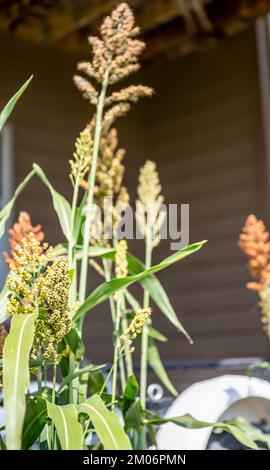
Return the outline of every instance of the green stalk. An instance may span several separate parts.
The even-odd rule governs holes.
[[[68,257],[69,269],[74,269],[75,271],[72,278],[71,289],[70,287],[69,303],[72,304],[76,301],[77,284],[76,267],[76,263],[74,253],[74,240],[72,239],[73,240],[69,240],[68,247]],[[72,201],[71,224],[71,231],[74,236],[74,232],[76,213],[77,205],[78,201],[79,187],[79,180],[78,175],[75,182]]]
[[[86,206],[86,217],[84,226],[83,239],[82,261],[81,264],[80,279],[79,300],[81,304],[85,299],[87,282],[88,260],[88,249],[90,241],[90,230],[91,224],[90,215],[91,217],[90,210],[93,204],[93,200],[95,181],[100,141],[102,126],[102,122],[103,112],[109,77],[109,67],[107,67],[104,77],[97,107],[96,122],[94,138],[92,161],[91,169],[89,173],[88,182],[89,187],[87,195]],[[81,323],[81,329],[82,327],[82,321]]]
[[[119,358],[120,375],[122,391],[123,391],[126,383],[126,379],[125,372],[123,357]],[[116,318],[116,312],[115,303],[112,295],[111,297],[110,295],[109,300],[110,308],[112,320],[115,330]],[[111,280],[111,272],[109,268],[107,260],[103,260],[103,266],[106,283],[107,282]]]
[[[143,328],[142,335],[141,353],[140,374],[140,398],[143,409],[146,407],[147,377],[147,363],[148,341],[148,336],[149,332],[148,328],[148,324],[146,323]],[[146,269],[151,268],[152,254],[152,239],[151,226],[147,213],[147,222],[145,244],[145,265]],[[140,434],[139,439],[139,449],[146,449],[146,430],[147,429],[143,428]],[[150,299],[149,292],[145,289],[144,291],[143,308],[148,308]]]
[[[105,281],[107,282],[111,280],[111,272],[109,266],[108,261],[103,259],[103,268],[105,276]],[[112,321],[115,328],[116,314],[115,303],[112,296],[109,297],[109,302],[110,306]]]
[[[56,363],[54,363],[53,368],[53,375],[52,394],[52,404],[55,404],[56,390],[56,376],[57,368]],[[51,440],[51,449],[55,450],[56,446],[56,435],[55,430],[53,422],[51,425],[51,434],[50,432]]]
[[[127,370],[127,373],[128,377],[133,374],[133,364],[131,350],[129,342],[125,341],[125,358]],[[124,294],[122,297],[123,313],[121,321],[122,330],[123,332],[127,330],[128,326],[128,324],[126,316],[126,306]]]
[[[69,269],[74,270],[71,284],[69,294],[69,304],[71,305],[76,302],[77,290],[77,281],[76,266],[76,262],[74,254],[74,239],[69,240],[68,247],[68,257]],[[79,177],[77,176],[75,183],[73,194],[72,202],[71,225],[71,231],[73,235],[74,233],[75,221],[79,190]],[[69,353],[69,374],[73,373],[75,369],[75,363],[73,353]],[[73,403],[74,399],[73,388],[73,380],[69,384],[69,403]]]
[[[121,316],[120,301],[119,292],[117,295],[116,317],[115,327],[114,342],[114,355],[113,366],[112,391],[112,410],[114,410],[115,404],[116,391],[117,385],[118,363],[118,358],[119,352],[117,346],[119,336],[120,322]]]
[[[37,373],[37,378],[38,388],[38,392],[41,396],[42,390],[42,370],[41,365],[39,368],[38,366]]]

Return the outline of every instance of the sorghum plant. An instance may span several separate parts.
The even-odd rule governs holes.
[[[264,330],[270,339],[270,236],[263,221],[256,218],[255,215],[251,214],[247,218],[239,238],[239,246],[248,258],[248,267],[253,280],[247,283],[247,288],[252,290],[258,293],[260,299],[259,304],[261,311],[261,319]]]
[[[1,376],[5,417],[4,432],[0,440],[0,447],[10,449],[30,449],[37,445],[40,449],[127,449],[146,448],[149,438],[155,434],[155,426],[167,421],[147,410],[146,392],[147,386],[147,369],[149,364],[170,392],[177,393],[164,368],[155,341],[167,339],[153,327],[157,307],[171,323],[191,341],[180,322],[166,293],[155,275],[159,271],[199,250],[205,242],[195,243],[175,253],[156,265],[152,266],[152,252],[159,242],[159,207],[163,201],[156,165],[149,160],[141,170],[138,188],[139,222],[145,241],[145,261],[140,261],[129,252],[127,242],[119,237],[117,229],[122,208],[127,206],[129,199],[128,192],[123,184],[125,151],[118,147],[118,138],[114,123],[117,118],[126,114],[133,102],[152,95],[152,88],[140,85],[130,85],[117,91],[115,85],[139,69],[139,57],[145,45],[138,38],[139,30],[135,25],[132,12],[126,3],[121,3],[102,23],[99,37],[89,37],[89,43],[92,50],[91,61],[78,63],[79,74],[74,77],[75,83],[93,109],[93,114],[77,139],[69,173],[73,192],[71,203],[55,190],[37,163],[18,188],[13,197],[0,213],[0,236],[4,233],[5,225],[16,199],[32,177],[36,175],[48,188],[66,242],[53,247],[48,246],[40,226],[33,226],[29,214],[21,213],[18,221],[10,231],[10,253],[3,254],[10,270],[0,298],[0,319],[2,324],[9,318],[8,335],[3,324],[0,331]],[[84,363],[83,328],[91,327],[91,321],[86,324],[84,320],[88,313],[102,302],[107,309],[106,300],[110,308],[114,357],[108,366]],[[217,426],[229,430],[248,446],[256,448],[256,444],[233,425],[220,423],[203,423],[188,415],[172,419],[175,424],[187,427]],[[28,81],[9,103],[0,116],[0,128],[4,124],[16,101],[27,86]],[[113,222],[113,231],[111,241],[106,236],[106,210],[104,196],[111,201],[109,212]],[[94,291],[86,292],[94,268],[105,280]],[[140,373],[137,379],[134,374],[133,353],[135,347],[141,350]],[[128,289],[135,282],[139,282],[143,290],[142,300],[134,297]],[[103,214],[97,231],[94,222],[93,207]]]

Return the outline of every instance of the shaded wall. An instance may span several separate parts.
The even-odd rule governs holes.
[[[167,358],[201,358],[268,354],[268,344],[261,330],[259,316],[256,306],[257,296],[244,289],[248,276],[243,255],[238,251],[237,238],[246,217],[251,211],[260,216],[264,215],[264,155],[262,144],[259,91],[257,69],[255,39],[252,30],[222,42],[219,46],[201,54],[195,54],[167,64],[153,67],[147,74],[150,82],[157,89],[157,95],[145,109],[143,127],[147,137],[147,155],[158,162],[164,190],[167,202],[190,203],[190,242],[208,239],[208,244],[198,253],[174,268],[162,273],[160,277],[171,294],[171,298],[178,311],[182,312],[185,325],[194,337],[195,344],[191,347],[177,337],[177,333],[162,320],[163,328],[169,332],[171,342],[162,348]],[[162,252],[157,256],[164,257],[168,246],[164,243]]]
[[[186,359],[235,356],[268,355],[268,345],[259,325],[259,315],[256,309],[256,297],[244,288],[248,276],[244,259],[237,248],[237,237],[247,214],[253,211],[261,215],[264,207],[264,168],[261,132],[256,56],[253,32],[249,31],[222,42],[218,47],[164,64],[152,66],[143,72],[142,81],[155,87],[157,93],[152,100],[139,104],[119,126],[121,143],[128,147],[126,162],[127,170],[126,181],[134,195],[138,170],[145,159],[150,158],[157,161],[167,202],[190,203],[190,242],[209,239],[207,247],[189,259],[161,274],[160,278],[170,294],[172,302],[196,342],[190,347],[158,312],[154,311],[154,324],[169,336],[170,341],[161,347],[165,359],[172,361]],[[71,79],[78,58],[43,47],[38,47],[2,37],[0,43],[0,57],[5,66],[0,78],[1,99],[5,100],[31,73],[36,74],[33,83],[12,117],[15,139],[15,174],[17,183],[22,179],[34,160],[40,164],[58,190],[68,196],[70,191],[67,175],[67,161],[72,154],[74,139],[88,118],[90,111],[74,88]],[[51,243],[59,242],[59,231],[56,217],[50,205],[50,196],[38,181],[34,180],[17,203],[16,210],[26,209],[30,212],[35,223],[41,222]],[[93,360],[108,361],[111,357],[111,327],[107,306],[101,306],[89,315],[87,336],[88,352]],[[154,259],[159,260],[169,254],[167,242],[163,242]],[[138,241],[137,253],[142,255],[143,245]],[[98,282],[94,275],[93,283]]]

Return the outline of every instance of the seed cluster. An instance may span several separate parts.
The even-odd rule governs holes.
[[[10,264],[10,271],[7,281],[7,286],[10,292],[8,306],[8,311],[10,315],[22,314],[36,314],[34,340],[32,352],[32,356],[35,357],[42,352],[45,358],[57,361],[60,357],[58,353],[58,345],[66,335],[72,329],[72,323],[71,310],[68,304],[68,299],[70,284],[70,279],[67,259],[63,257],[58,258],[50,264],[52,255],[52,249],[46,244],[41,245],[36,239],[34,235],[30,233],[28,239],[22,239],[20,245],[15,248],[14,258],[14,262]]]
[[[126,277],[128,273],[127,251],[127,242],[124,240],[120,240],[117,244],[116,248],[115,259],[115,276],[118,278]]]
[[[73,154],[73,159],[69,161],[71,169],[70,173],[70,177],[73,187],[77,184],[80,185],[89,169],[91,161],[92,149],[92,140],[90,130],[86,127],[80,134],[75,143],[75,151]]]
[[[39,242],[43,242],[44,238],[44,233],[42,232],[42,228],[40,224],[33,226],[31,220],[30,216],[27,212],[23,211],[19,214],[18,220],[9,231],[10,239],[9,237],[10,251],[10,255],[3,251],[3,255],[5,262],[9,265],[14,261],[13,256],[15,252],[15,248],[20,244],[23,238],[29,238],[29,234],[34,234],[35,239]]]
[[[148,160],[140,170],[139,181],[137,191],[138,195],[136,213],[136,219],[140,230],[145,237],[148,235],[149,230],[151,234],[152,248],[158,245],[160,241],[160,229],[164,219],[164,215],[160,210],[162,204],[164,200],[163,196],[161,194],[162,188],[160,184],[159,176],[157,171],[155,162]]]
[[[61,257],[54,261],[52,265],[48,266],[43,278],[40,279],[39,304],[42,314],[41,319],[36,320],[34,345],[33,350],[33,354],[37,354],[40,349],[44,348],[44,357],[58,360],[59,356],[57,353],[57,346],[72,328],[72,323],[71,310],[68,304],[68,297],[70,285],[70,278],[68,268],[67,258]]]
[[[152,313],[152,312],[151,308],[143,308],[145,309],[140,309],[135,315],[133,319],[127,329],[120,337],[118,342],[117,347],[119,350],[123,351],[127,342],[131,346],[135,338],[142,333],[143,328],[145,324],[149,319]]]
[[[81,91],[83,95],[92,105],[97,106],[99,98],[99,94],[93,82],[93,78],[99,85],[105,82],[111,86],[138,70],[140,66],[138,60],[145,46],[144,42],[138,39],[139,32],[139,28],[135,26],[134,16],[129,6],[125,3],[121,3],[115,8],[111,14],[106,17],[100,28],[100,37],[94,36],[87,38],[92,49],[92,60],[78,63],[78,71],[83,73],[86,77],[79,75],[75,75],[74,80],[76,87]],[[114,91],[111,96],[105,98],[105,107],[113,106],[105,113],[103,125],[108,129],[117,118],[126,114],[130,108],[130,103],[135,103],[142,97],[152,95],[153,90],[147,86],[137,85],[131,85],[119,91]]]
[[[252,213],[247,219],[239,237],[239,246],[248,258],[248,267],[253,281],[247,283],[247,288],[258,292],[260,299],[260,305],[262,312],[262,318],[261,318],[264,330],[269,334],[270,314],[270,236],[263,221],[256,218]]]

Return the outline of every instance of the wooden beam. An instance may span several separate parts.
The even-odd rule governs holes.
[[[237,14],[240,18],[247,19],[254,19],[260,16],[263,16],[270,11],[270,0],[241,0],[239,4],[238,12]]]
[[[150,0],[141,5],[141,7],[135,12],[137,24],[140,26],[143,33],[154,29],[165,23],[167,23],[177,17],[185,16],[185,12],[194,10],[200,3],[203,7],[204,6],[211,1],[209,0],[204,0],[196,1],[196,3],[192,0]]]
[[[115,0],[91,0],[93,1],[86,0],[80,1],[76,0],[68,7],[64,7],[53,10],[50,15],[50,22],[51,36],[54,41],[60,40],[77,30],[90,25],[93,22],[109,12],[115,6],[116,2]]]
[[[208,43],[211,37],[215,39],[215,28],[227,34],[233,34],[247,27],[251,20],[270,11],[270,0],[137,0],[129,0],[130,5],[135,8],[136,21],[142,29],[143,36],[148,46],[145,52],[145,60],[149,61],[158,56],[171,55],[173,50],[178,50],[181,54],[198,47],[198,42]],[[82,42],[80,38],[80,29],[91,24],[93,29],[102,16],[110,11],[116,5],[116,0],[73,0],[63,6],[54,6],[48,10],[48,14],[43,20],[27,17],[13,32],[16,37],[29,40],[36,43],[52,44],[61,49],[84,52],[88,42]],[[0,14],[0,31],[8,32],[8,17]],[[184,3],[193,7],[190,17],[183,18],[183,10],[180,5]],[[200,16],[201,10],[203,4],[209,14],[204,17]],[[173,18],[182,17],[184,21],[181,27],[181,22],[173,22]],[[201,27],[203,21],[205,26]],[[196,11],[196,6],[200,9]]]
[[[133,0],[128,3],[135,9],[136,23],[139,25],[143,33],[154,29],[164,23],[168,22],[176,17],[184,16],[186,11],[198,13],[199,7],[205,5],[212,0],[149,0],[137,2]],[[78,2],[74,3],[74,8],[59,9],[59,11],[52,12],[50,16],[51,34],[54,40],[58,40],[62,39],[73,32],[90,25],[105,14],[109,12],[115,5],[115,0],[109,0],[105,1],[98,1],[93,5],[89,6],[89,1]],[[140,5],[136,8],[137,3]]]

